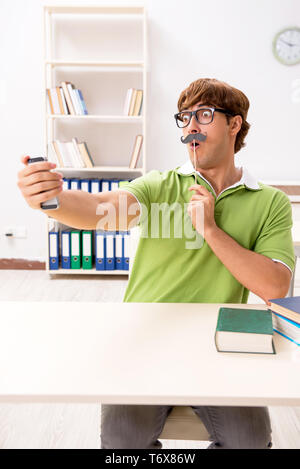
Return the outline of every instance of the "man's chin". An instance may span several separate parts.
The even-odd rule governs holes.
[[[189,154],[192,164],[194,164],[194,159],[196,159],[196,162],[205,160],[207,159],[205,153],[199,149],[199,151],[198,152],[196,148],[195,155],[193,150],[189,150]]]
[[[211,163],[210,159],[204,154],[200,155],[196,154],[196,161],[194,164],[194,156],[192,153],[190,156],[190,160],[194,168],[196,162],[196,168],[199,170],[203,169],[207,169],[211,167],[212,166]]]

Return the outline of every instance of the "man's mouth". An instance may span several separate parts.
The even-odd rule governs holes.
[[[195,146],[195,148],[197,147],[201,144],[196,141],[192,141],[194,142],[190,142],[189,145],[191,149],[194,149]]]

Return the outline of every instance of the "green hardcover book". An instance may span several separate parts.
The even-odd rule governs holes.
[[[92,258],[92,240],[93,232],[90,230],[86,231],[82,231],[82,268],[85,269],[92,269],[92,263],[93,265]]]
[[[271,312],[266,310],[231,308],[221,307],[219,312],[215,336],[215,342],[217,350],[221,352],[233,352],[260,353],[275,354],[275,350],[273,340],[273,328]]]
[[[71,233],[71,269],[80,269],[81,267],[81,231],[79,230],[72,230]]]

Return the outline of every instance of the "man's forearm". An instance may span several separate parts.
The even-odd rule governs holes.
[[[88,192],[77,190],[65,190],[58,196],[60,207],[55,210],[48,210],[44,212],[59,221],[71,227],[79,229],[96,229],[97,218],[96,211],[98,203],[94,196]]]
[[[108,231],[122,230],[122,231],[130,229],[135,226],[139,218],[139,208],[134,196],[127,192],[119,190],[113,191],[107,191],[93,194],[83,191],[75,190],[62,191],[58,198],[60,206],[58,210],[48,210],[47,212],[50,216],[67,225],[79,229],[84,229],[93,230],[98,229]]]
[[[276,267],[276,263],[267,257],[249,250],[241,246],[232,238],[220,228],[217,227],[212,230],[205,233],[205,237],[206,241],[214,253],[237,280],[248,289],[261,298],[266,302],[271,298],[284,296],[286,293],[285,281],[286,277],[283,279]]]

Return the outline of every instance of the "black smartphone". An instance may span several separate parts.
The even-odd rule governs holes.
[[[59,202],[57,198],[56,197],[42,203],[40,207],[44,210],[54,210],[58,208],[59,208]],[[31,164],[40,162],[44,161],[48,161],[47,158],[41,157],[34,157],[36,158],[31,158],[28,160],[28,164]]]

